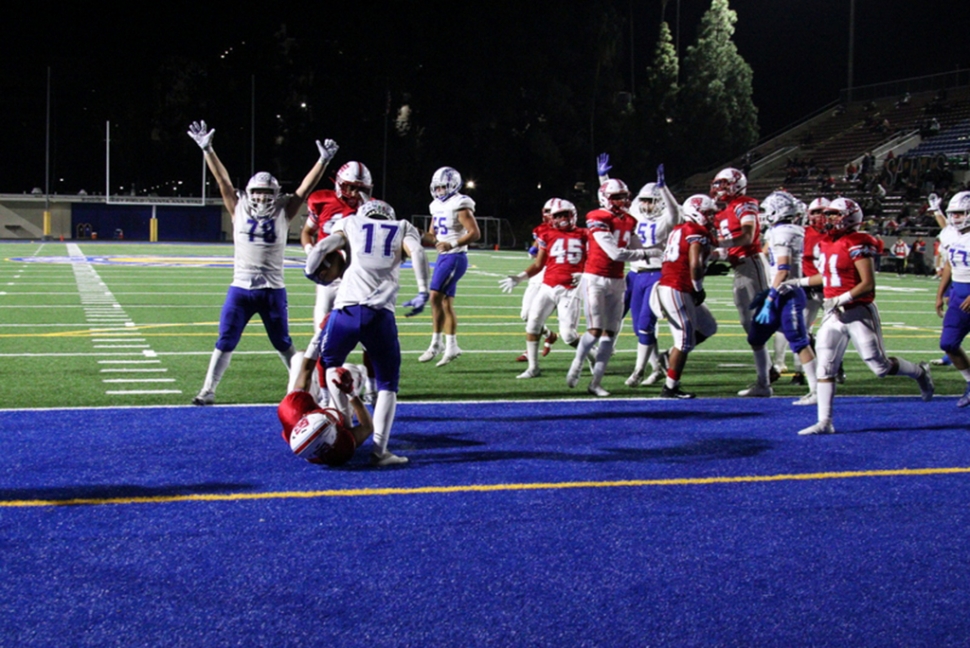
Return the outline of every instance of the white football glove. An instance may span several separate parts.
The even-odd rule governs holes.
[[[321,144],[321,140],[316,140],[316,145],[320,153],[320,163],[324,165],[328,164],[338,151],[339,146],[333,139],[325,139]]]
[[[518,275],[510,275],[503,279],[498,282],[502,291],[505,293],[509,293],[513,292],[514,288],[519,284],[521,280]]]
[[[853,300],[850,293],[846,292],[836,297],[823,299],[823,312],[828,313],[834,311],[843,312],[843,306]]]
[[[927,197],[928,203],[928,210],[932,212],[942,212],[941,205],[942,200],[936,193],[932,193]]]
[[[211,152],[212,148],[212,139],[215,131],[208,128],[204,120],[197,122],[193,122],[189,127],[188,134],[204,152]]]

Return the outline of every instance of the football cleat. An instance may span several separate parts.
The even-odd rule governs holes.
[[[669,388],[665,384],[661,391],[660,396],[661,398],[672,399],[691,399],[695,398],[695,394],[682,391],[679,385],[673,388]]]
[[[781,377],[781,373],[777,367],[771,366],[769,370],[769,382],[773,384],[775,382]]]
[[[968,383],[965,391],[963,395],[957,402],[957,408],[964,408],[970,405],[970,383]]]
[[[797,400],[793,402],[793,405],[817,405],[817,392],[811,392],[803,396]]]
[[[566,377],[566,383],[569,388],[574,388],[577,386],[580,376],[582,368],[582,362],[577,362],[575,359],[571,364]]]
[[[769,386],[764,386],[756,383],[751,385],[747,388],[739,391],[737,395],[744,397],[771,397],[773,394],[773,389]]]
[[[386,451],[382,454],[372,453],[370,457],[370,465],[377,467],[383,467],[407,464],[409,460],[405,457],[395,455],[388,451]]]
[[[819,422],[809,427],[803,429],[798,432],[798,435],[806,436],[807,435],[835,434],[835,430],[831,421],[827,421],[825,422]]]
[[[526,362],[528,361],[528,357],[527,353],[522,354],[516,358],[516,362]]]
[[[634,370],[632,374],[626,379],[625,384],[630,387],[635,387],[639,385],[643,380],[643,370]]]
[[[930,365],[926,362],[922,362],[918,365],[921,370],[920,374],[916,379],[921,391],[921,397],[923,401],[930,401],[934,395],[935,389],[933,380],[931,374]]]
[[[213,405],[215,401],[215,395],[213,391],[209,391],[203,390],[192,400],[192,404],[198,406],[204,406]]]
[[[551,350],[551,346],[556,343],[559,337],[557,333],[551,331],[550,335],[545,338],[542,352],[541,353],[542,357],[547,356]]]
[[[846,380],[846,375],[844,371],[843,365],[841,363],[837,372],[836,379],[837,384],[844,384]]]
[[[520,374],[515,378],[519,379],[528,379],[537,377],[541,375],[541,370],[537,367],[535,368],[530,368]]]
[[[796,385],[806,385],[807,383],[805,376],[803,372],[795,372],[789,384]]]
[[[433,346],[428,348],[425,352],[420,355],[418,359],[419,362],[427,362],[435,358],[441,351],[439,347]]]
[[[651,373],[640,383],[643,385],[652,385],[662,379],[666,376],[666,370],[659,368]]]
[[[612,394],[600,386],[589,385],[587,389],[588,393],[595,396],[600,397],[607,397]]]
[[[457,358],[462,354],[461,350],[456,347],[452,350],[446,350],[442,358],[437,364],[435,365],[439,367],[444,366],[448,364],[452,361]]]

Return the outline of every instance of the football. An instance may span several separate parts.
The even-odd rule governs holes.
[[[343,250],[339,249],[323,255],[321,250],[316,248],[308,254],[305,269],[305,276],[316,283],[323,285],[328,285],[341,278],[348,264],[346,254]]]

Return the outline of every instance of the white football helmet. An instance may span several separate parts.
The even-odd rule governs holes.
[[[711,184],[710,197],[717,201],[727,202],[733,198],[746,194],[747,180],[745,175],[740,170],[729,167],[722,170],[716,174]]]
[[[360,204],[361,200],[365,201],[369,199],[373,189],[372,175],[367,167],[360,162],[350,161],[341,166],[335,177],[335,192],[339,198],[351,207],[355,208]]]
[[[309,413],[299,420],[293,428],[290,437],[290,444],[292,452],[312,463],[322,463],[324,455],[330,451],[337,442],[338,432],[337,428],[339,421],[336,411],[329,409],[318,409]]]
[[[605,182],[599,187],[598,194],[599,205],[604,209],[616,213],[620,212],[628,213],[631,204],[631,200],[629,188],[622,180],[614,179],[610,179]]]
[[[577,209],[573,203],[564,199],[555,198],[549,201],[550,205],[550,218],[552,225],[558,229],[567,231],[572,230],[576,227],[577,217]]]
[[[438,169],[433,175],[430,187],[430,191],[433,198],[444,201],[457,193],[462,186],[462,179],[460,174],[455,169],[446,166]]]
[[[947,224],[962,232],[970,227],[970,191],[962,191],[955,194],[948,203],[947,210]]]
[[[268,172],[258,172],[248,182],[246,188],[246,195],[253,216],[257,218],[264,218],[271,215],[280,192],[280,185],[276,178]]]
[[[817,197],[811,201],[808,207],[807,219],[806,224],[814,228],[820,232],[825,228],[826,218],[824,213],[826,208],[830,205],[830,201],[824,197]]]
[[[542,218],[544,223],[551,223],[552,206],[555,202],[561,199],[553,197],[547,200],[542,209]]]
[[[373,199],[364,203],[357,211],[357,216],[378,220],[385,220],[392,221],[396,220],[396,214],[394,209],[387,203],[381,200]]]
[[[690,221],[709,229],[713,226],[717,211],[717,207],[713,199],[709,196],[702,194],[696,194],[689,197],[682,205],[682,211],[685,218]]]
[[[825,230],[837,234],[843,234],[852,231],[857,230],[863,221],[863,214],[859,205],[852,199],[840,197],[831,201],[825,210],[826,222]]]
[[[783,191],[775,191],[768,195],[762,202],[760,206],[768,225],[774,225],[781,222],[799,222],[800,219],[799,214],[798,201],[790,193]]]
[[[642,187],[638,193],[635,200],[635,207],[641,215],[649,219],[655,219],[661,216],[665,208],[665,203],[662,192],[655,182],[649,182]]]

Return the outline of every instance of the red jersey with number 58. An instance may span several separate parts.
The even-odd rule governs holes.
[[[857,260],[865,258],[874,258],[878,253],[879,248],[878,243],[872,236],[861,232],[853,231],[833,240],[827,239],[822,241],[819,261],[823,277],[823,294],[825,298],[836,297],[849,291],[860,282],[861,278],[855,266]],[[876,295],[874,290],[866,294],[855,298],[852,303],[871,303]]]
[[[611,233],[618,247],[622,249],[628,247],[633,231],[637,225],[636,219],[625,213],[618,215],[606,210],[600,209],[589,212],[586,216],[586,227],[589,231],[588,244],[588,254],[585,272],[599,276],[620,279],[624,278],[625,261],[613,261],[596,241],[594,236],[598,232],[604,232]]]
[[[572,287],[572,274],[584,272],[588,234],[588,230],[584,228],[577,228],[568,231],[560,230],[554,227],[545,227],[537,239],[537,244],[540,250],[544,250],[546,255],[544,270],[543,283],[552,286],[560,286]]]
[[[714,245],[710,230],[692,221],[688,221],[672,229],[663,255],[660,284],[689,294],[694,290],[690,266],[689,253],[691,245],[696,243],[701,246],[702,263],[706,264],[707,259]]]

